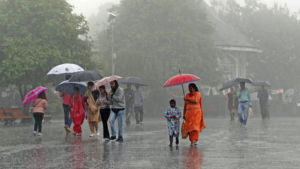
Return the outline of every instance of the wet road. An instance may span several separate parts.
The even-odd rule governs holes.
[[[89,130],[86,121],[83,127],[84,129],[82,138],[71,135],[66,135],[63,126],[62,121],[54,121],[50,124],[43,124],[43,137],[34,137],[32,133],[32,125],[25,125],[5,126],[0,123],[0,168],[28,168],[32,169],[47,168],[74,168],[78,169],[93,168],[101,168],[130,169],[141,168],[145,169],[170,168],[187,168],[196,169],[201,168],[208,169],[212,168],[231,169],[247,168],[252,169],[264,169],[268,168],[273,169],[299,169],[300,161],[300,150],[299,143],[300,139],[299,130],[300,126],[299,119],[273,119],[262,122],[259,118],[250,120],[247,128],[238,127],[238,121],[232,122],[226,119],[204,119],[207,127],[200,135],[200,141],[197,148],[190,148],[188,140],[180,140],[180,145],[169,149],[166,120],[156,120],[146,121],[144,126],[137,126],[133,125],[125,128],[124,143],[111,142],[105,143],[102,137],[94,138],[89,138]]]

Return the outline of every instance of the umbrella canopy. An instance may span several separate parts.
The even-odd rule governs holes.
[[[141,86],[147,86],[147,85],[144,81],[144,80],[138,77],[130,76],[132,77],[128,77],[124,78],[119,82],[122,84],[127,84]]]
[[[164,85],[163,87],[168,87],[180,85],[187,83],[193,82],[195,81],[199,81],[200,79],[200,78],[194,75],[190,74],[180,74],[172,77],[168,80],[167,81]]]
[[[240,83],[240,82],[249,83],[253,83],[253,82],[250,78],[238,77],[239,78],[235,78],[235,82]]]
[[[71,95],[72,95],[74,91],[74,87],[78,87],[79,88],[79,92],[81,95],[85,95],[87,89],[87,85],[85,83],[81,82],[74,82],[65,81],[61,82],[56,88],[56,92],[57,91]]]
[[[99,80],[103,78],[103,76],[102,76],[98,73],[94,71],[80,71],[82,72],[78,72],[73,75],[72,76],[69,80],[69,82],[79,82],[90,81],[94,81]]]
[[[222,87],[222,88],[219,89],[219,91],[225,90],[233,87],[239,84],[239,83],[234,81],[237,79],[233,79],[225,82],[223,82]]]
[[[112,76],[106,77],[102,79],[97,82],[96,83],[95,85],[97,89],[101,86],[103,85],[106,86],[107,85],[112,81],[121,79],[122,77],[114,75]]]
[[[84,71],[84,69],[79,66],[75,64],[65,63],[66,64],[62,64],[55,67],[50,70],[47,74],[48,75],[55,75],[68,74],[72,74],[77,72]]]
[[[267,81],[256,81],[254,82],[253,82],[252,86],[264,86],[268,87],[272,85]]]
[[[23,105],[28,103],[32,100],[38,97],[39,94],[44,91],[48,90],[47,88],[40,86],[36,88],[28,93],[24,98],[22,103]]]

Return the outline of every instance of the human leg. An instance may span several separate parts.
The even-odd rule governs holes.
[[[123,120],[125,112],[125,110],[120,110],[118,113],[118,118],[117,116],[118,120],[118,131],[119,129],[118,136],[119,138],[123,138]]]
[[[115,128],[115,124],[114,126],[115,121],[117,118],[117,114],[113,112],[112,111],[110,115],[111,117],[110,123],[111,129],[111,136],[114,137],[116,136]]]
[[[134,107],[135,116],[136,120],[136,124],[139,124],[139,112],[138,107]]]

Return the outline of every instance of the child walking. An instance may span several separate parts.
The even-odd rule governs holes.
[[[172,146],[173,142],[173,137],[176,137],[176,145],[180,144],[179,143],[179,138],[180,124],[181,112],[176,106],[176,101],[175,99],[171,99],[170,102],[170,107],[168,107],[166,112],[165,113],[165,117],[167,120],[167,121],[169,132],[170,145],[168,146]]]

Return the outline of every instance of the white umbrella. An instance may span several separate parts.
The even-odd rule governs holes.
[[[66,64],[62,64],[55,67],[50,70],[47,74],[48,75],[57,75],[66,74],[70,74],[83,71],[85,70],[79,66],[75,64],[65,63]]]

